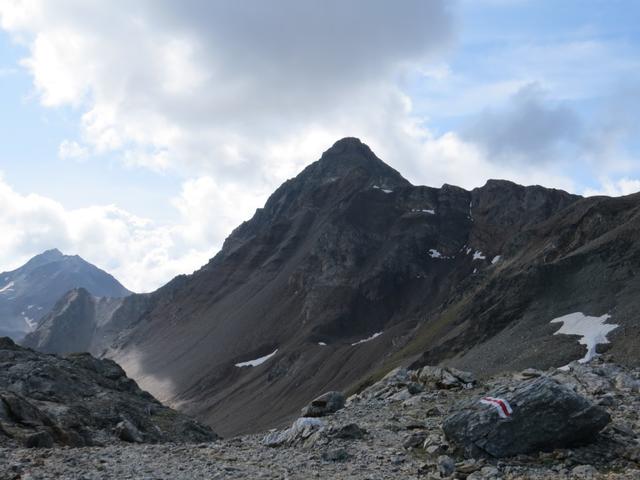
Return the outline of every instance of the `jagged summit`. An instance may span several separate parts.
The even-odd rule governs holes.
[[[35,258],[41,257],[44,258],[58,258],[66,256],[57,248],[53,248],[45,251],[41,254],[36,256]]]
[[[259,231],[265,231],[266,224],[277,218],[282,219],[286,217],[290,219],[310,210],[325,209],[332,205],[337,205],[358,192],[375,189],[379,192],[390,192],[397,188],[411,187],[411,183],[405,179],[394,169],[378,158],[365,143],[354,137],[347,137],[338,141],[322,154],[321,158],[312,163],[295,177],[286,181],[271,195],[262,209],[258,209],[254,218],[238,227],[225,242],[222,251],[226,251],[234,245],[244,236],[251,237]]]
[[[360,154],[371,157],[376,157],[372,150],[358,138],[354,137],[344,137],[333,144],[329,149],[324,152],[322,156],[344,154]]]
[[[367,180],[381,186],[410,186],[409,182],[401,176],[398,172],[376,156],[368,146],[355,137],[346,137],[335,142],[333,146],[324,152],[319,160],[307,167],[296,179],[306,179],[310,177],[315,180],[319,180],[323,182],[335,181],[351,175],[354,179]]]

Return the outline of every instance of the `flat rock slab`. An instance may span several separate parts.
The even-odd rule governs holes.
[[[472,456],[484,453],[494,457],[506,457],[526,453],[564,448],[590,443],[596,436],[610,421],[610,417],[606,410],[568,388],[547,377],[542,377],[523,382],[515,388],[498,388],[485,397],[464,402],[443,422],[443,430],[448,439],[464,449],[465,455]],[[487,400],[487,397],[504,401]]]

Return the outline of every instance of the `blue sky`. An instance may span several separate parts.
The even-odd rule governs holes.
[[[622,195],[640,190],[640,28],[640,3],[633,0],[479,0],[329,1],[319,4],[289,0],[245,2],[189,0],[180,5],[164,0],[131,2],[56,1],[0,2],[0,199],[6,206],[0,217],[0,228],[11,233],[0,241],[0,271],[12,268],[47,247],[79,254],[116,274],[128,287],[142,292],[156,288],[178,273],[190,273],[214,254],[232,228],[252,214],[281,182],[295,174],[341,136],[357,135],[414,183],[438,186],[445,182],[473,188],[494,177],[570,190],[576,193]]]

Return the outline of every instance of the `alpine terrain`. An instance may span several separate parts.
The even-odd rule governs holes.
[[[195,274],[178,277],[152,294],[129,296],[112,314],[118,332],[106,353],[155,396],[207,423],[222,435],[261,431],[287,422],[311,399],[327,390],[359,391],[396,366],[448,365],[463,368],[483,377],[509,370],[560,367],[578,359],[588,360],[606,346],[613,361],[637,366],[640,356],[636,341],[640,325],[636,314],[640,289],[636,273],[640,262],[638,243],[640,196],[585,198],[540,186],[525,187],[497,179],[471,191],[449,185],[438,188],[413,186],[356,138],[345,138],[334,144],[321,158],[276,190],[264,206],[229,236],[218,254]],[[99,354],[105,342],[85,338],[80,344],[48,349],[54,351],[90,349]],[[86,302],[86,296],[72,293],[64,302]]]
[[[132,294],[112,276],[77,256],[64,255],[58,249],[53,249],[36,256],[21,267],[13,271],[0,273],[0,336],[8,336],[18,341],[36,328],[41,318],[48,313],[60,298],[70,290],[81,287],[87,290],[96,296],[121,298]]]

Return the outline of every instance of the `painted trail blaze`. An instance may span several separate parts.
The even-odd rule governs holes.
[[[501,418],[509,418],[513,412],[512,408],[506,400],[500,398],[490,397],[483,397],[480,401],[480,403],[491,406],[495,408]]]

